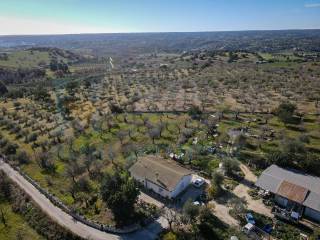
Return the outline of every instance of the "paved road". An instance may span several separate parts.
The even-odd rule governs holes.
[[[161,217],[156,221],[144,228],[136,232],[129,234],[121,235],[117,235],[103,232],[76,221],[69,215],[54,205],[29,182],[9,165],[5,163],[0,159],[0,169],[4,171],[8,176],[12,180],[32,198],[44,212],[60,225],[65,227],[74,233],[82,237],[92,240],[114,240],[123,239],[127,240],[154,239],[158,236],[157,235],[163,228],[167,227],[167,223],[165,219]]]

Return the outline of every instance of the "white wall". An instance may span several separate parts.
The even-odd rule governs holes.
[[[177,185],[175,189],[171,192],[170,197],[173,198],[177,196],[178,195],[189,186],[192,181],[193,177],[193,175],[189,174],[191,175],[184,176]]]
[[[164,197],[173,198],[177,196],[178,195],[190,185],[192,181],[196,176],[195,176],[191,174],[183,177],[172,192],[170,192],[159,185],[138,176],[131,173],[131,176],[145,187],[152,190],[157,193]]]
[[[146,179],[134,174],[135,173],[130,172],[132,177],[137,181],[141,183],[145,188],[150,189],[164,197],[170,197],[170,192],[158,185],[153,183],[154,182],[149,181]]]

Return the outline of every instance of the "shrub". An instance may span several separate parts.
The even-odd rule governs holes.
[[[306,134],[302,134],[299,138],[300,141],[304,143],[310,143],[310,136]]]
[[[225,158],[223,161],[223,165],[226,175],[231,176],[233,176],[236,172],[240,171],[240,165],[239,161],[235,160],[237,159],[229,158]]]
[[[296,105],[292,103],[288,102],[283,102],[285,103],[281,103],[276,110],[276,114],[282,122],[287,123],[291,123],[293,120],[293,116],[295,112],[296,108]]]
[[[124,112],[124,111],[120,106],[112,104],[110,104],[110,109],[112,113],[118,113],[119,114]]]
[[[30,158],[26,152],[25,151],[22,151],[18,152],[18,153],[16,157],[16,161],[17,160],[19,164],[28,164],[30,162]]]
[[[177,238],[176,234],[170,231],[171,232],[166,233],[163,237],[163,240],[177,240]]]
[[[194,119],[200,119],[200,117],[202,113],[202,112],[198,106],[193,106],[188,110],[188,114]]]
[[[6,146],[8,142],[7,139],[3,139],[5,138],[1,139],[0,140],[0,147],[2,148]]]
[[[17,144],[9,143],[8,143],[5,148],[4,150],[4,154],[7,155],[12,155],[16,154],[17,148],[18,150],[18,146]]]

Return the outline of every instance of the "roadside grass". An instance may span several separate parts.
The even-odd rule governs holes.
[[[3,240],[21,239],[28,240],[44,240],[44,238],[38,234],[35,230],[31,228],[25,220],[20,215],[13,212],[9,203],[2,202],[1,204],[0,202],[0,207],[5,214],[5,216],[7,223],[7,227],[4,226],[4,224],[0,223],[0,239]]]

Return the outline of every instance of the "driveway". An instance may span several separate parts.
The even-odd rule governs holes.
[[[182,194],[177,197],[178,201],[176,205],[177,208],[182,208],[185,203],[189,200],[194,201],[204,192],[204,187],[198,187],[200,188],[195,187],[192,185],[190,185]]]
[[[245,175],[245,180],[249,181],[253,183],[255,183],[257,181],[257,177],[246,165],[242,164],[241,163],[240,168]]]
[[[247,201],[248,205],[248,209],[249,209],[258,213],[271,217],[273,217],[273,214],[271,213],[271,209],[267,208],[264,204],[261,199],[257,200],[252,199],[252,197],[247,193],[257,180],[257,178],[248,167],[241,163],[240,167],[243,172],[245,175],[244,179],[239,184],[233,191],[233,194],[240,198],[244,198]],[[215,206],[215,215],[221,220],[227,224],[233,226],[239,226],[239,222],[230,215],[229,212],[230,208],[223,204],[219,204],[217,201],[213,200],[211,201]]]
[[[244,198],[247,202],[248,206],[248,209],[267,216],[272,218],[273,216],[270,209],[265,206],[262,200],[263,199],[254,200],[248,193],[248,192],[253,186],[253,185],[257,180],[257,178],[251,171],[248,167],[242,164],[241,165],[240,167],[241,169],[245,175],[244,179],[233,191],[233,192],[236,196],[240,198]]]
[[[239,226],[239,222],[229,214],[229,210],[232,209],[226,206],[227,205],[220,204],[213,200],[209,202],[215,205],[214,212],[214,213],[216,216],[217,217],[226,224],[231,226],[235,227]]]

